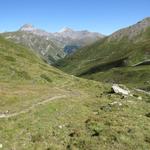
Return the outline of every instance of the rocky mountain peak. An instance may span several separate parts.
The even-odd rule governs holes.
[[[59,32],[59,33],[68,32],[73,32],[74,30],[70,28],[66,27],[62,28]]]
[[[27,24],[23,25],[20,29],[20,31],[31,31],[35,30],[34,26],[30,24]]]
[[[19,31],[28,32],[29,32],[35,35],[41,36],[44,37],[42,36],[46,37],[49,37],[54,36],[52,34],[44,30],[40,29],[37,28],[30,24],[26,24],[22,26],[19,30]]]

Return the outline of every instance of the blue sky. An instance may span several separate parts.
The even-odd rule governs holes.
[[[131,25],[144,18],[150,16],[150,0],[0,0],[0,32],[17,30],[21,26],[26,23],[30,23],[37,27],[42,28],[48,31],[54,32],[59,30],[63,27],[69,27],[78,30],[87,29],[91,31],[96,31],[100,32],[104,34],[109,34],[121,28]]]

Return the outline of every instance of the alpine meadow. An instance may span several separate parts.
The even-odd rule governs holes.
[[[0,150],[104,150],[150,150],[150,21],[149,0],[144,0],[141,2],[127,0],[125,2],[117,0],[113,2],[111,0],[101,1],[95,0],[91,1],[67,0],[60,1],[46,0],[27,0],[25,1],[13,0],[10,2],[5,1],[1,2],[0,47]],[[60,31],[58,27],[63,27]],[[49,29],[49,23],[51,24]]]

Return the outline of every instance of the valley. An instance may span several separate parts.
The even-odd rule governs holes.
[[[150,69],[149,61],[150,57],[150,18],[146,18],[134,25],[118,31],[109,36],[104,36],[98,33],[92,33],[88,31],[74,31],[69,28],[65,28],[59,32],[53,34],[33,27],[32,25],[25,25],[19,31],[2,33],[0,35],[0,149],[9,150],[90,150],[128,150],[132,149],[141,150],[146,150],[150,149]],[[115,91],[112,87],[119,88]],[[119,91],[125,91],[125,94]]]
[[[120,83],[129,84],[141,88],[150,86],[149,82],[150,76],[150,72],[149,74],[150,68],[149,64],[150,52],[150,43],[149,45],[150,39],[150,18],[146,18],[133,25],[115,32],[111,35],[100,40],[93,44],[84,47],[75,52],[72,56],[67,56],[63,59],[61,59],[54,65],[64,71],[68,73],[82,77],[99,81],[103,81],[111,83]]]

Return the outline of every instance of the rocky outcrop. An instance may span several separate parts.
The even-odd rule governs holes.
[[[131,96],[131,92],[124,86],[122,85],[114,84],[112,87],[113,92],[114,92],[121,95],[127,96]]]

